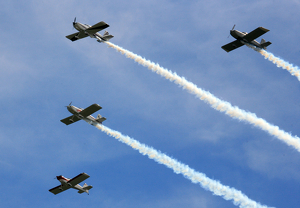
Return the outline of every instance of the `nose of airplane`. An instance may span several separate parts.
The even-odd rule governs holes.
[[[71,113],[73,113],[73,111],[72,106],[67,106],[68,111]]]
[[[67,106],[66,106],[69,112],[71,112],[72,107],[71,106],[72,102]]]

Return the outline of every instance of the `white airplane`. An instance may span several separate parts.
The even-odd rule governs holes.
[[[60,175],[61,176],[56,176],[57,180],[59,180],[61,183],[62,184],[49,190],[51,192],[56,195],[68,189],[72,188],[77,189],[80,194],[84,192],[86,192],[88,195],[90,189],[94,187],[92,186],[88,186],[86,183],[82,186],[78,184],[90,177],[89,175],[85,173],[82,173],[77,176],[71,179],[65,178],[64,176]]]
[[[102,42],[107,41],[112,38],[115,36],[110,35],[106,30],[103,35],[103,36],[98,33],[100,31],[110,26],[106,23],[102,21],[92,26],[88,25],[89,24],[84,24],[77,22],[76,21],[76,16],[73,23],[73,27],[77,30],[80,32],[78,32],[67,36],[65,37],[71,40],[71,41],[75,41],[82,38],[89,36],[92,38],[96,38],[98,42]]]
[[[72,116],[63,119],[60,121],[64,123],[67,125],[71,124],[80,120],[83,120],[92,125],[95,126],[99,124],[103,124],[101,123],[107,119],[99,114],[98,114],[97,119],[90,115],[97,111],[103,108],[97,104],[93,104],[90,106],[84,109],[73,106],[72,107],[71,103],[67,106],[66,106],[69,112],[73,114]]]
[[[269,31],[268,29],[261,27],[259,27],[249,33],[245,32],[241,32],[237,30],[234,30],[235,24],[232,29],[230,31],[230,35],[236,39],[236,40],[225,45],[220,48],[224,49],[227,52],[229,52],[238,48],[246,44],[250,44],[255,46],[258,48],[264,49],[272,43],[270,41],[266,42],[263,38],[260,43],[255,40],[255,39]]]

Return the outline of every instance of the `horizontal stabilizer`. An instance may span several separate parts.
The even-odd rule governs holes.
[[[101,116],[99,113],[96,119],[96,121],[102,124],[102,122],[106,120],[106,118]]]
[[[269,42],[265,42],[261,44],[262,48],[266,49],[266,47],[272,44],[272,43],[268,41]]]
[[[88,186],[84,189],[89,190],[93,188],[94,187],[90,185],[91,186]]]
[[[78,193],[80,193],[80,194],[85,192],[89,194],[89,190],[94,187],[90,185],[90,186],[85,183],[82,188],[84,190],[79,190]]]
[[[107,41],[114,37],[113,35],[108,35],[101,37],[106,41]]]
[[[107,41],[115,36],[111,35],[106,31],[105,31],[102,38],[106,41]]]

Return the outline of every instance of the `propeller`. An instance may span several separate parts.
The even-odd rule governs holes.
[[[229,31],[233,31],[236,25],[234,24],[233,28]],[[229,38],[230,34],[229,34],[227,38]]]
[[[64,106],[67,107],[71,106],[72,102],[72,100],[68,106]]]
[[[233,31],[236,25],[234,24],[233,28],[232,29]],[[76,19],[76,18],[75,17],[75,19]]]
[[[73,23],[73,27],[75,27],[76,22],[76,18],[75,16]]]

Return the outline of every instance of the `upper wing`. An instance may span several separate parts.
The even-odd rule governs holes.
[[[86,179],[90,177],[89,175],[85,173],[82,173],[77,176],[68,181],[68,183],[69,183],[73,186],[74,186],[80,183]]]
[[[223,49],[228,52],[229,52],[235,49],[244,45],[241,41],[237,40],[234,41],[229,43],[221,47]]]
[[[101,109],[103,108],[97,104],[92,104],[92,105],[86,108],[79,113],[84,117],[86,117],[92,114]]]
[[[60,185],[49,190],[51,192],[56,195],[57,194],[62,192],[72,187],[66,184],[61,184],[63,185]]]
[[[102,21],[94,25],[87,29],[86,30],[88,33],[93,34],[94,34],[110,26],[106,23]]]
[[[75,41],[79,39],[87,37],[88,35],[84,33],[86,32],[83,31],[78,32],[67,36],[65,37],[71,40],[71,41]]]
[[[70,116],[61,120],[59,120],[67,125],[71,124],[80,120],[82,119],[80,119],[76,116],[72,115],[73,116]]]
[[[255,39],[269,31],[268,29],[262,27],[258,27],[258,28],[247,34],[242,38],[245,39],[249,42],[250,42]]]

